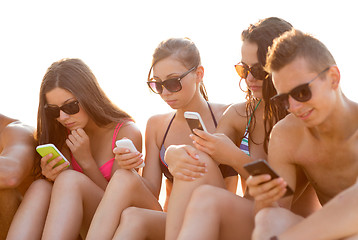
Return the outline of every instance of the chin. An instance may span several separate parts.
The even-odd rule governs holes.
[[[259,93],[257,93],[253,92],[253,97],[257,98],[258,99],[262,99],[263,97],[261,92]]]

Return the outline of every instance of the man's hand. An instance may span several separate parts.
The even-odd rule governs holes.
[[[286,191],[287,183],[281,178],[276,178],[272,180],[270,175],[266,174],[261,174],[263,175],[251,176],[246,180],[246,182],[249,190],[249,194],[255,199],[255,203],[259,209],[266,207],[270,207],[277,206],[276,202],[283,197]]]

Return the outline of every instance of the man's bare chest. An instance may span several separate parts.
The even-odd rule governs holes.
[[[352,140],[343,142],[334,142],[322,144],[313,144],[305,146],[306,151],[301,151],[300,155],[298,159],[298,164],[302,166],[308,179],[314,187],[321,202],[323,204],[345,189],[353,185],[357,178],[358,174],[358,141],[353,139]]]

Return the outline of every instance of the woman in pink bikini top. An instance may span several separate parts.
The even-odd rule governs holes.
[[[118,169],[118,165],[114,158],[115,141],[124,137],[131,139],[138,150],[142,150],[142,136],[129,114],[120,109],[109,100],[100,87],[94,75],[86,64],[78,59],[63,59],[52,64],[48,69],[41,84],[37,127],[37,139],[39,144],[53,143],[69,161],[54,167],[61,159],[60,157],[48,162],[51,156],[47,155],[41,159],[40,165],[44,178],[34,182],[30,187],[22,203],[22,207],[15,217],[10,231],[16,233],[16,239],[26,239],[29,235],[37,239],[77,239],[80,235],[85,238],[91,220],[112,175]]]

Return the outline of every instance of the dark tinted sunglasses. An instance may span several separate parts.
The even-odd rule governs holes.
[[[45,111],[48,116],[52,118],[58,118],[60,115],[60,110],[61,110],[67,114],[72,115],[78,113],[80,110],[79,106],[79,102],[77,100],[65,104],[60,107],[56,106],[45,105]]]
[[[241,79],[246,79],[249,73],[250,72],[255,79],[258,80],[262,80],[266,79],[269,74],[264,70],[263,66],[259,63],[254,64],[252,67],[250,67],[246,64],[242,62],[239,63],[235,65],[235,67],[236,70]]]
[[[302,84],[292,89],[289,93],[279,94],[272,97],[271,99],[274,103],[287,109],[289,109],[289,96],[290,96],[297,101],[302,102],[306,102],[310,100],[312,96],[312,92],[309,86],[313,81],[317,79],[320,75],[329,70],[330,66],[318,74],[313,79],[308,82],[304,84]]]
[[[163,91],[163,87],[165,87],[168,91],[173,92],[177,92],[181,90],[182,89],[181,80],[187,75],[195,69],[198,67],[193,67],[186,72],[184,73],[180,76],[176,78],[166,79],[168,80],[162,81],[157,81],[153,78],[149,79],[149,81],[147,81],[147,83],[149,87],[154,93],[161,94]]]

